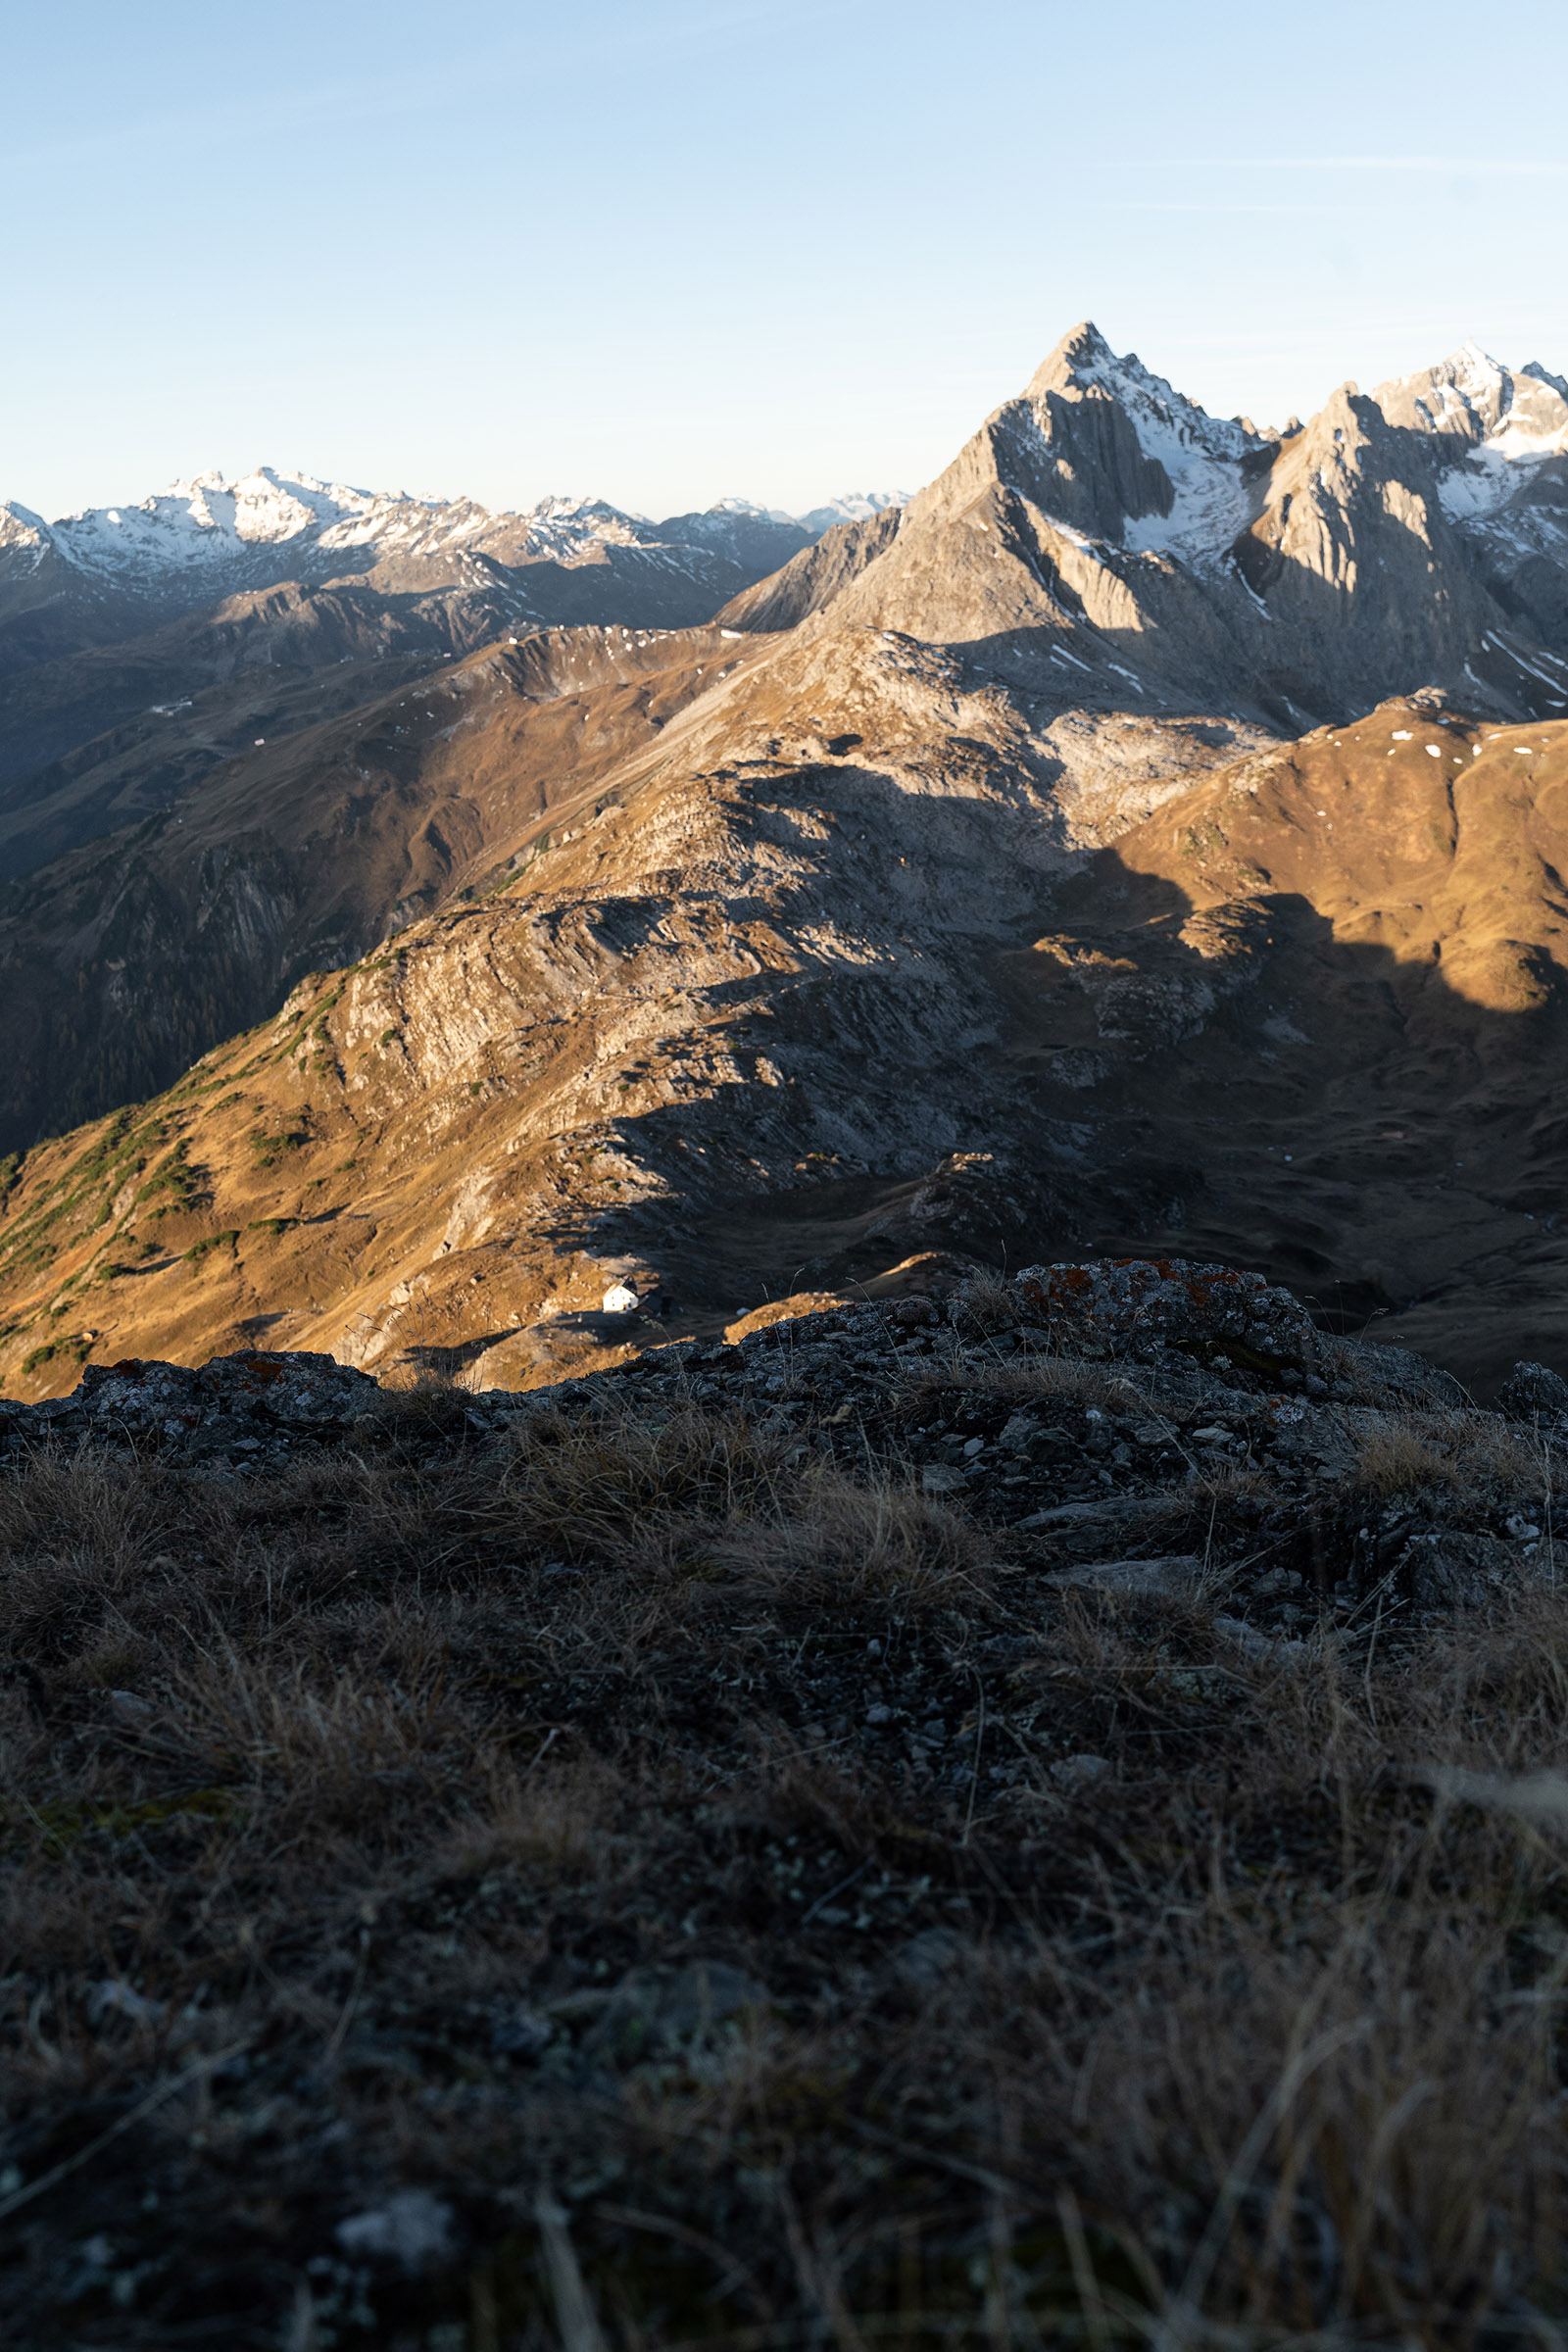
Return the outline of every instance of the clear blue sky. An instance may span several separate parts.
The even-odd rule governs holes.
[[[732,492],[795,510],[847,488],[918,485],[1081,316],[1214,410],[1280,421],[1352,375],[1364,384],[1437,358],[1471,333],[1502,357],[1567,368],[1568,12],[1339,0],[1282,8],[1043,0],[613,0],[546,8],[531,0],[272,0],[262,10],[222,0],[14,0],[0,26],[5,123],[0,159],[0,493],[47,513],[136,497],[202,466],[291,466],[363,484],[522,505],[552,489],[593,491],[660,515]]]

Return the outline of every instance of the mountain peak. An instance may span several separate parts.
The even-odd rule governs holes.
[[[1515,372],[1471,338],[1437,366],[1376,387],[1373,397],[1391,424],[1430,437],[1442,471],[1438,495],[1446,514],[1457,520],[1479,523],[1499,516],[1545,461],[1559,459],[1568,447],[1568,384],[1536,363]]]
[[[1432,373],[1449,376],[1457,382],[1469,380],[1487,384],[1506,380],[1509,374],[1507,367],[1483,347],[1474,337],[1467,339],[1445,359]]]
[[[1093,321],[1085,318],[1068,331],[1041,364],[1028,388],[1029,397],[1038,397],[1047,391],[1067,389],[1085,373],[1114,362],[1114,356],[1108,343]]]

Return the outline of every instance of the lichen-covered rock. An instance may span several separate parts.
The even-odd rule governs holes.
[[[244,1350],[196,1368],[153,1360],[127,1359],[112,1366],[87,1366],[79,1388],[66,1398],[0,1407],[0,1436],[14,1445],[43,1440],[132,1441],[201,1454],[236,1445],[243,1449],[299,1437],[336,1438],[374,1402],[379,1393],[375,1379],[323,1354]]]
[[[1510,1418],[1524,1420],[1568,1414],[1568,1381],[1544,1365],[1531,1361],[1519,1361],[1514,1364],[1512,1372],[1499,1396],[1499,1409]]]
[[[347,1420],[378,1395],[373,1378],[325,1354],[249,1349],[215,1359],[199,1369],[133,1359],[109,1367],[88,1367],[79,1390],[64,1401],[97,1427],[106,1424],[176,1435],[220,1411],[235,1412],[286,1427],[314,1428]]]
[[[1305,1369],[1318,1361],[1321,1342],[1306,1310],[1288,1291],[1269,1285],[1260,1274],[1222,1265],[1172,1259],[1144,1260],[1127,1258],[1029,1267],[1018,1273],[1014,1284],[1029,1316],[1078,1343],[1096,1343],[1115,1353],[1139,1354],[1164,1347],[1194,1348],[1210,1355],[1233,1349],[1244,1364],[1250,1355],[1266,1363]]]

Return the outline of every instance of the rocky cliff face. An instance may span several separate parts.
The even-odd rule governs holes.
[[[1385,695],[1437,685],[1512,718],[1568,710],[1568,650],[1561,600],[1568,591],[1568,540],[1562,533],[1568,401],[1544,372],[1515,377],[1472,353],[1366,398],[1347,385],[1306,427],[1278,434],[1212,418],[1085,324],[1062,341],[1021,397],[999,409],[942,476],[908,505],[895,542],[832,605],[823,622],[884,626],[965,649],[1022,686],[1053,694],[1091,693],[1102,705],[1168,709],[1198,700],[1293,731],[1365,708]]]

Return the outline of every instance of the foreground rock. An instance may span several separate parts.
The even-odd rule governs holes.
[[[1474,1407],[1450,1376],[1407,1351],[1324,1336],[1293,1295],[1245,1270],[1169,1259],[1057,1263],[961,1286],[943,1306],[923,1297],[776,1319],[730,1342],[678,1341],[588,1377],[529,1391],[392,1390],[325,1355],[247,1350],[193,1368],[137,1360],[90,1371],[69,1398],[0,1406],[0,1458],[23,1459],[42,1443],[147,1450],[242,1478],[343,1444],[437,1452],[490,1446],[553,1420],[660,1422],[674,1410],[744,1419],[797,1474],[818,1460],[865,1471],[973,1517],[1028,1569],[1117,1589],[1237,1591],[1254,1620],[1282,1633],[1315,1610],[1355,1611],[1376,1591],[1421,1609],[1475,1601],[1511,1576],[1552,1562],[1551,1494],[1558,1451],[1568,1451],[1568,1385],[1543,1365],[1518,1364],[1498,1413]]]

